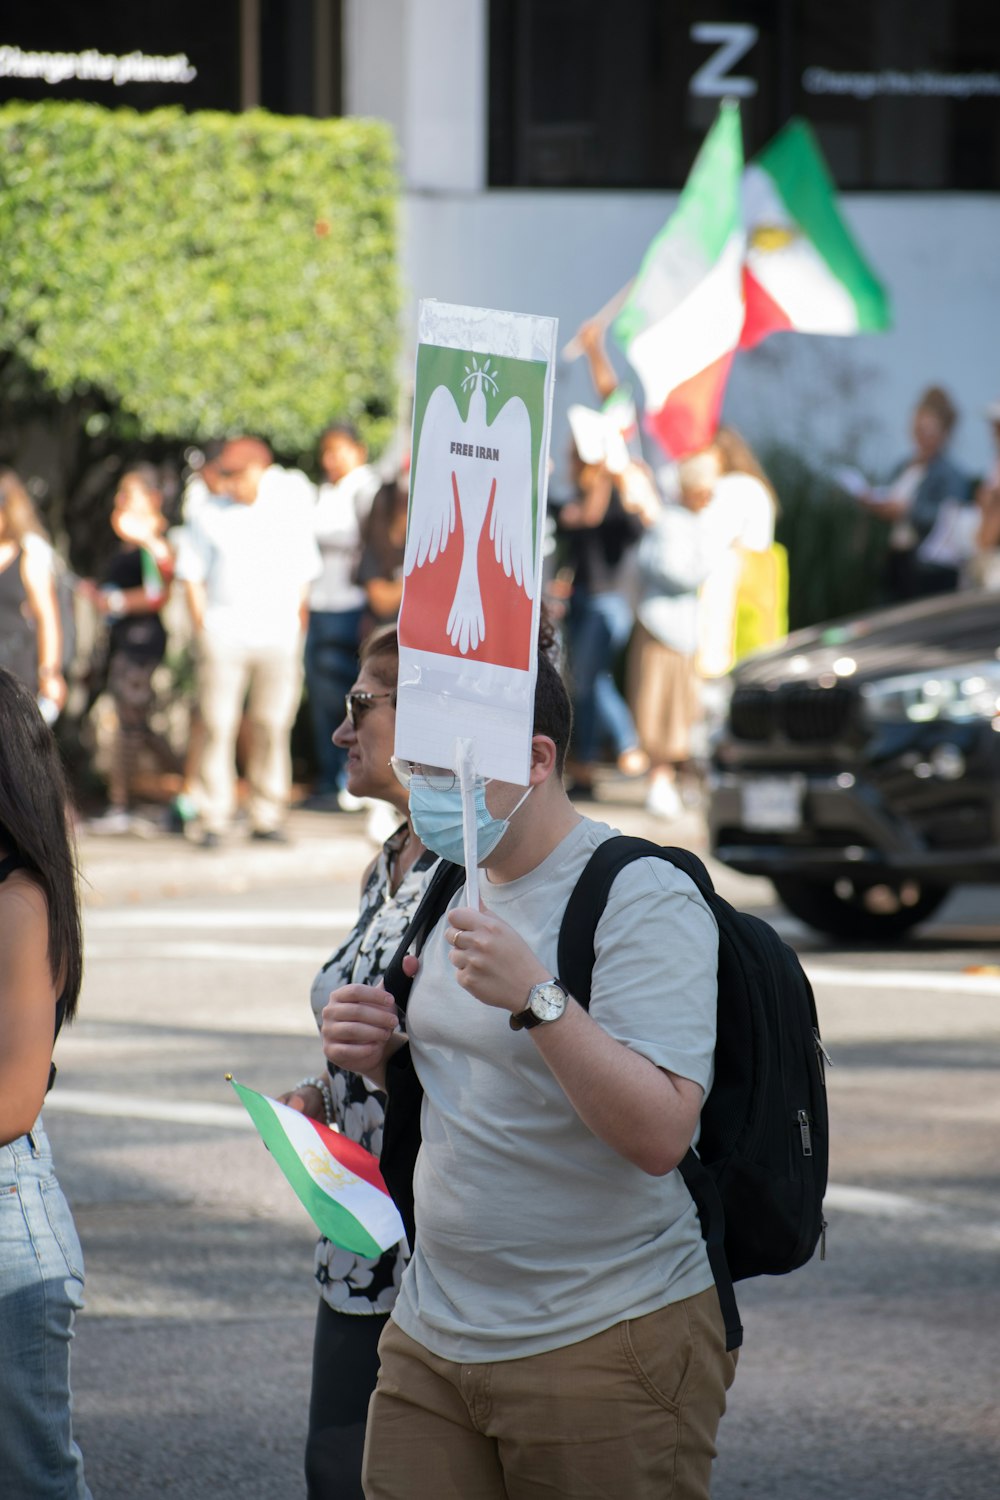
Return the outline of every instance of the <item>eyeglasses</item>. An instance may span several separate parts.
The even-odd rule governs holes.
[[[449,768],[426,765],[392,756],[389,763],[396,778],[407,791],[414,782],[436,791],[451,791],[458,783],[459,777]],[[477,782],[485,787],[491,778],[478,777]]]
[[[428,766],[393,756],[390,760],[390,765],[396,778],[405,789],[409,790],[414,780],[434,790],[449,791],[457,784],[457,776],[449,768]]]
[[[391,699],[395,702],[395,693],[391,691],[380,693],[361,691],[354,691],[346,695],[345,700],[346,717],[352,728],[356,730],[364,717],[370,710],[375,702],[386,699]]]

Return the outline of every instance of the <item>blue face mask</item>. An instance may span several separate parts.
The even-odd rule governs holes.
[[[457,784],[446,792],[430,787],[422,779],[415,777],[411,783],[409,793],[409,808],[412,825],[418,837],[425,846],[441,857],[459,865],[464,864],[463,809],[461,788]],[[508,829],[511,818],[532,790],[530,786],[507,818],[495,818],[490,813],[485,802],[485,783],[481,781],[476,784],[475,797],[478,858],[480,864],[494,851]]]

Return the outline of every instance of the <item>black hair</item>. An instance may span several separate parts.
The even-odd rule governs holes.
[[[320,448],[328,438],[335,436],[344,436],[355,445],[359,447],[366,447],[357,428],[352,422],[345,420],[335,420],[327,425],[320,434],[319,443]]]
[[[134,478],[148,492],[156,495],[162,498],[164,487],[160,470],[153,464],[146,462],[137,462],[127,466],[122,472],[118,482],[119,489],[127,478]]]
[[[48,909],[48,952],[50,972],[65,1008],[65,1019],[73,1018],[82,981],[83,952],[82,929],[74,845],[69,822],[68,794],[63,768],[52,732],[43,720],[32,694],[9,670],[0,667],[0,840],[46,894]]]
[[[533,733],[547,736],[553,740],[556,748],[556,770],[562,776],[572,730],[572,715],[571,700],[561,673],[544,649],[540,649],[538,654],[534,709]]]

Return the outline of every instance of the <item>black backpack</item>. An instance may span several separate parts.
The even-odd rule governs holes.
[[[716,893],[704,864],[690,852],[631,837],[613,837],[597,847],[568,901],[559,937],[558,976],[581,1006],[589,1008],[596,928],[616,875],[632,860],[651,856],[665,859],[690,877],[714,915],[719,929],[717,1036],[713,1085],[702,1110],[698,1151],[689,1150],[678,1167],[696,1204],[726,1324],[728,1349],[738,1347],[743,1337],[731,1282],[762,1274],[785,1274],[809,1261],[825,1231],[822,1207],[828,1171],[828,1119],[823,1052],[812,988],[797,957],[765,921],[735,909]]]
[[[662,857],[690,876],[715,916],[719,929],[718,1010],[714,1084],[702,1110],[698,1151],[689,1150],[678,1167],[696,1204],[726,1326],[727,1348],[738,1348],[743,1338],[732,1282],[760,1274],[784,1274],[802,1265],[812,1256],[825,1228],[821,1207],[827,1181],[828,1120],[821,1041],[812,989],[796,956],[764,921],[737,911],[715,892],[704,864],[690,852],[628,837],[613,837],[595,849],[568,902],[559,935],[557,975],[580,1005],[589,1009],[596,928],[615,877],[630,861],[647,857]],[[406,1047],[391,1059],[382,1173],[413,1236],[412,1171],[419,1145],[420,1087]],[[404,1010],[409,983],[402,974],[400,959],[411,943],[420,946],[464,878],[458,866],[437,871],[384,981]]]

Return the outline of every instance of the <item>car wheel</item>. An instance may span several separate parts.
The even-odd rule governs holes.
[[[903,880],[896,883],[866,883],[846,878],[833,881],[783,877],[772,880],[782,904],[795,916],[823,933],[839,938],[861,941],[877,941],[902,935],[932,915],[949,895],[949,887],[927,886],[915,880]]]

